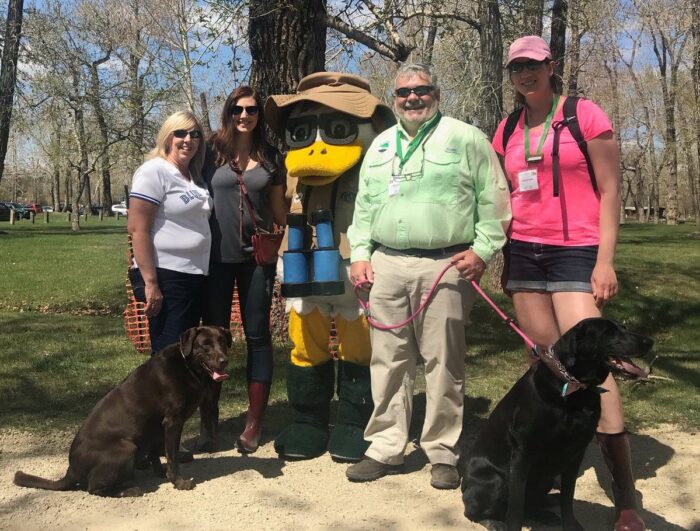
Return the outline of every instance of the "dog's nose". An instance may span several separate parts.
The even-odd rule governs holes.
[[[218,361],[219,365],[221,368],[225,368],[226,367],[228,363],[228,359],[224,357],[220,357]]]

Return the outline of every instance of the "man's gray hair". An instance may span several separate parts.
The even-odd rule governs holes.
[[[401,77],[417,75],[422,75],[429,78],[432,86],[439,90],[438,77],[430,65],[419,63],[405,63],[397,70],[394,83]]]

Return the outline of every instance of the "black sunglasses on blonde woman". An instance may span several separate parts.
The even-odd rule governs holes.
[[[179,129],[173,131],[173,135],[177,138],[182,139],[186,138],[189,135],[191,139],[197,139],[201,138],[202,134],[199,130],[189,130]]]
[[[231,106],[231,111],[233,115],[241,115],[244,109],[248,115],[256,115],[258,112],[258,106],[247,106],[245,107],[237,105]]]

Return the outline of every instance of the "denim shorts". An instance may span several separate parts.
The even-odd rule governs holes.
[[[590,280],[597,258],[598,246],[559,246],[511,240],[504,250],[505,259],[508,267],[508,274],[507,289],[515,292],[526,291],[565,292],[583,292],[592,293]]]

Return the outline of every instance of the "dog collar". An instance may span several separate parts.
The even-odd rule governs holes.
[[[568,372],[556,355],[552,345],[544,349],[537,347],[535,351],[540,361],[563,383],[561,392],[561,396],[565,397],[581,389],[586,389],[587,385],[580,382]]]
[[[188,371],[193,377],[197,382],[201,384],[201,381],[194,372],[190,368],[183,351],[182,350],[182,346],[180,346],[180,353],[182,357],[186,367]]]

